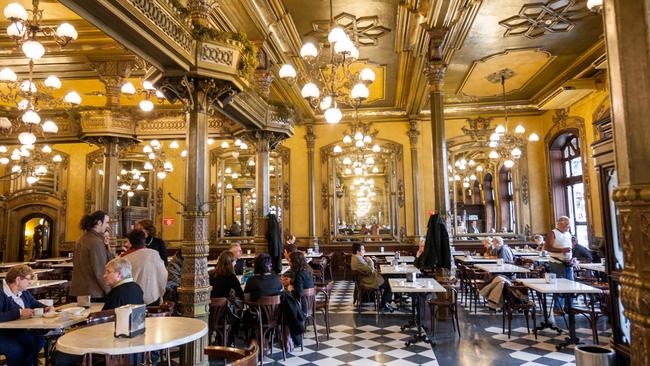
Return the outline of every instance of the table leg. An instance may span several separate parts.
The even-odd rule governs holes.
[[[555,346],[558,351],[559,350],[573,344],[577,345],[581,343],[579,339],[576,335],[575,314],[571,310],[571,300],[568,294],[565,298],[565,311],[568,315],[569,319],[568,323],[569,331],[569,336],[565,338],[565,341]]]
[[[425,293],[424,296],[415,293],[411,295],[412,299],[413,311],[413,319],[410,321],[415,324],[414,327],[416,327],[416,333],[411,337],[405,341],[405,346],[408,347],[411,345],[421,342],[426,342],[430,344],[432,348],[436,345],[434,341],[428,337],[426,329],[422,324],[420,306],[421,297],[425,297],[426,295]]]
[[[540,324],[540,325],[535,328],[535,332],[548,328],[557,331],[559,335],[563,331],[554,324],[554,323],[549,320],[549,314],[547,305],[546,294],[537,292],[538,297],[540,301],[543,313],[544,320]]]

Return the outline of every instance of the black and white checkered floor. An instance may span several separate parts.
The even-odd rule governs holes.
[[[364,304],[360,315],[352,303],[353,283],[349,281],[336,281],[330,303],[332,328],[329,341],[326,336],[321,315],[317,317],[320,344],[317,350],[311,326],[304,340],[304,351],[296,350],[287,355],[287,360],[283,361],[281,351],[275,346],[273,354],[265,358],[265,365],[369,365],[417,365],[472,366],[477,365],[520,366],[575,366],[573,347],[556,352],[555,345],[563,340],[567,333],[539,332],[537,341],[532,334],[527,333],[523,316],[514,315],[511,339],[501,331],[501,314],[480,306],[476,315],[463,304],[460,312],[461,338],[452,332],[450,320],[439,322],[435,337],[436,345],[432,351],[430,344],[420,343],[406,348],[405,341],[410,335],[399,328],[410,319],[410,310],[405,308],[391,313],[377,313],[371,303]],[[591,343],[591,332],[586,322],[578,318],[578,336],[586,343]],[[610,335],[606,321],[601,320],[600,343],[607,342]],[[559,327],[565,328],[564,320],[559,319]]]

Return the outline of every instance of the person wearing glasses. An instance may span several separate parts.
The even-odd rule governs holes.
[[[46,313],[54,309],[50,306],[46,306],[37,301],[27,290],[35,277],[33,270],[28,265],[16,265],[9,270],[3,283],[3,290],[0,296],[0,323],[19,319],[33,317],[35,308],[42,308]],[[38,365],[38,355],[44,344],[44,339],[41,335],[22,329],[7,329],[0,331],[0,354],[6,356],[7,366],[29,366]]]

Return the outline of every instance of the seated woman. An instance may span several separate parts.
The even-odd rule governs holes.
[[[234,255],[229,251],[223,251],[218,258],[215,269],[210,276],[210,284],[212,287],[211,298],[226,297],[236,296],[237,298],[244,299],[244,294],[239,281],[234,271],[235,261]]]
[[[43,308],[46,313],[54,309],[37,301],[27,290],[35,276],[33,271],[28,265],[16,265],[9,270],[3,283],[3,291],[0,295],[0,322],[5,322],[33,316],[35,308]],[[0,354],[6,356],[7,366],[29,366],[38,365],[38,355],[44,344],[44,337],[23,329],[0,330]]]
[[[489,237],[482,240],[482,244],[484,248],[484,252],[483,255],[487,257],[491,257],[496,256],[495,250],[493,248],[492,242],[492,238],[489,238]]]
[[[280,294],[282,290],[282,286],[280,278],[277,274],[272,273],[272,261],[271,256],[267,253],[259,253],[254,260],[254,274],[247,282],[244,291],[250,301],[255,301],[264,296],[272,296]]]

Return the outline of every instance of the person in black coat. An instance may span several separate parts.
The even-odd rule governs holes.
[[[424,250],[418,258],[417,267],[420,269],[451,268],[451,255],[449,241],[449,237],[445,223],[439,214],[431,215],[428,222]]]
[[[581,245],[579,245],[576,236],[571,236],[572,246],[572,253],[573,257],[583,263],[592,263],[594,260],[593,253],[587,248]]]
[[[247,294],[250,301],[255,301],[264,296],[274,296],[280,294],[282,287],[280,276],[276,274],[272,273],[272,265],[271,256],[267,253],[261,253],[254,258],[254,274],[247,282],[243,293]]]
[[[288,293],[290,293],[294,299],[300,302],[303,314],[299,314],[289,307],[285,306],[285,320],[289,325],[290,333],[294,344],[297,346],[301,345],[301,335],[304,331],[304,315],[307,311],[308,304],[303,297],[305,289],[309,289],[314,287],[313,277],[311,268],[307,263],[304,253],[299,250],[289,254],[288,262],[289,260],[290,269],[282,278],[283,283]],[[291,326],[291,322],[295,322],[297,326]]]
[[[130,262],[124,258],[119,257],[107,263],[104,275],[104,283],[112,288],[105,298],[105,302],[102,310],[110,310],[128,304],[144,304],[143,291],[137,283],[133,280],[131,272],[132,270]]]
[[[232,291],[237,298],[244,299],[244,294],[241,285],[234,271],[234,266],[235,264],[234,257],[231,251],[223,251],[218,258],[215,270],[210,275],[210,284],[212,287],[211,294],[211,298],[230,297]]]
[[[6,322],[33,316],[35,308],[43,308],[46,313],[54,309],[38,302],[27,290],[35,276],[31,268],[26,265],[19,265],[13,267],[9,270],[3,283],[3,290],[0,296],[0,322]],[[38,355],[44,344],[44,337],[27,330],[17,329],[0,330],[0,354],[5,355],[8,366],[27,366],[38,365]]]
[[[152,220],[146,219],[138,221],[137,225],[137,229],[143,231],[145,234],[145,245],[150,249],[154,249],[158,252],[166,267],[168,263],[168,258],[166,246],[165,242],[161,239],[155,236],[156,234],[156,229],[154,225]]]
[[[268,230],[266,236],[268,247],[268,252],[272,259],[272,270],[276,273],[281,273],[282,267],[283,244],[282,239],[281,228],[277,220],[276,215],[272,214],[268,214]]]

